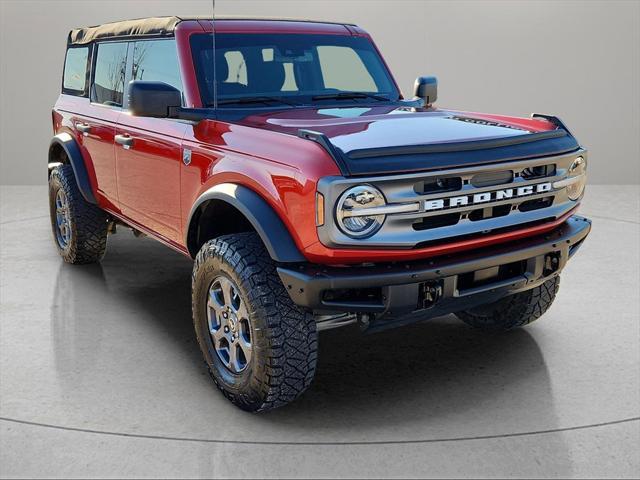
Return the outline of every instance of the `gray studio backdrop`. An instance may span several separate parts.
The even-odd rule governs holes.
[[[590,178],[592,183],[628,184],[640,181],[640,1],[469,1],[331,0],[305,1],[265,0],[259,1],[217,0],[217,14],[298,17],[357,23],[371,32],[391,67],[406,96],[417,74],[433,74],[439,77],[439,105],[449,108],[527,116],[531,112],[558,114],[591,151]],[[73,27],[98,24],[121,19],[158,15],[208,15],[211,11],[211,0],[82,0],[0,0],[1,87],[0,126],[0,184],[41,184],[45,182],[45,157],[51,134],[50,110],[58,94],[67,32]]]

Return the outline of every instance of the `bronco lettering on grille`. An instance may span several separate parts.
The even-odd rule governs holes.
[[[424,200],[424,207],[425,211],[430,211],[448,208],[452,208],[494,201],[498,201],[541,193],[552,191],[552,186],[551,182],[547,182],[534,185],[529,185],[492,191],[446,198],[440,199]]]

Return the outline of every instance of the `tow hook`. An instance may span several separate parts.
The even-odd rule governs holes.
[[[361,331],[363,331],[367,330],[370,324],[372,315],[371,315],[367,313],[359,313],[357,317],[359,326]]]
[[[423,309],[428,309],[434,306],[442,296],[442,286],[441,282],[425,282],[420,285],[418,308]]]

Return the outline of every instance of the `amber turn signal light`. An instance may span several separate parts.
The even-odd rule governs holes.
[[[324,197],[321,193],[317,192],[316,195],[316,226],[320,226],[324,225],[325,220],[324,203]]]

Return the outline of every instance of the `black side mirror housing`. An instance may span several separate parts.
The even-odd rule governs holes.
[[[138,116],[160,118],[166,118],[175,116],[175,111],[181,107],[182,100],[182,96],[180,91],[174,87],[163,82],[134,80],[129,83],[128,90],[128,107],[133,116]]]
[[[437,99],[437,78],[433,76],[421,76],[416,79],[414,86],[414,96],[423,99],[425,106],[431,106]]]

